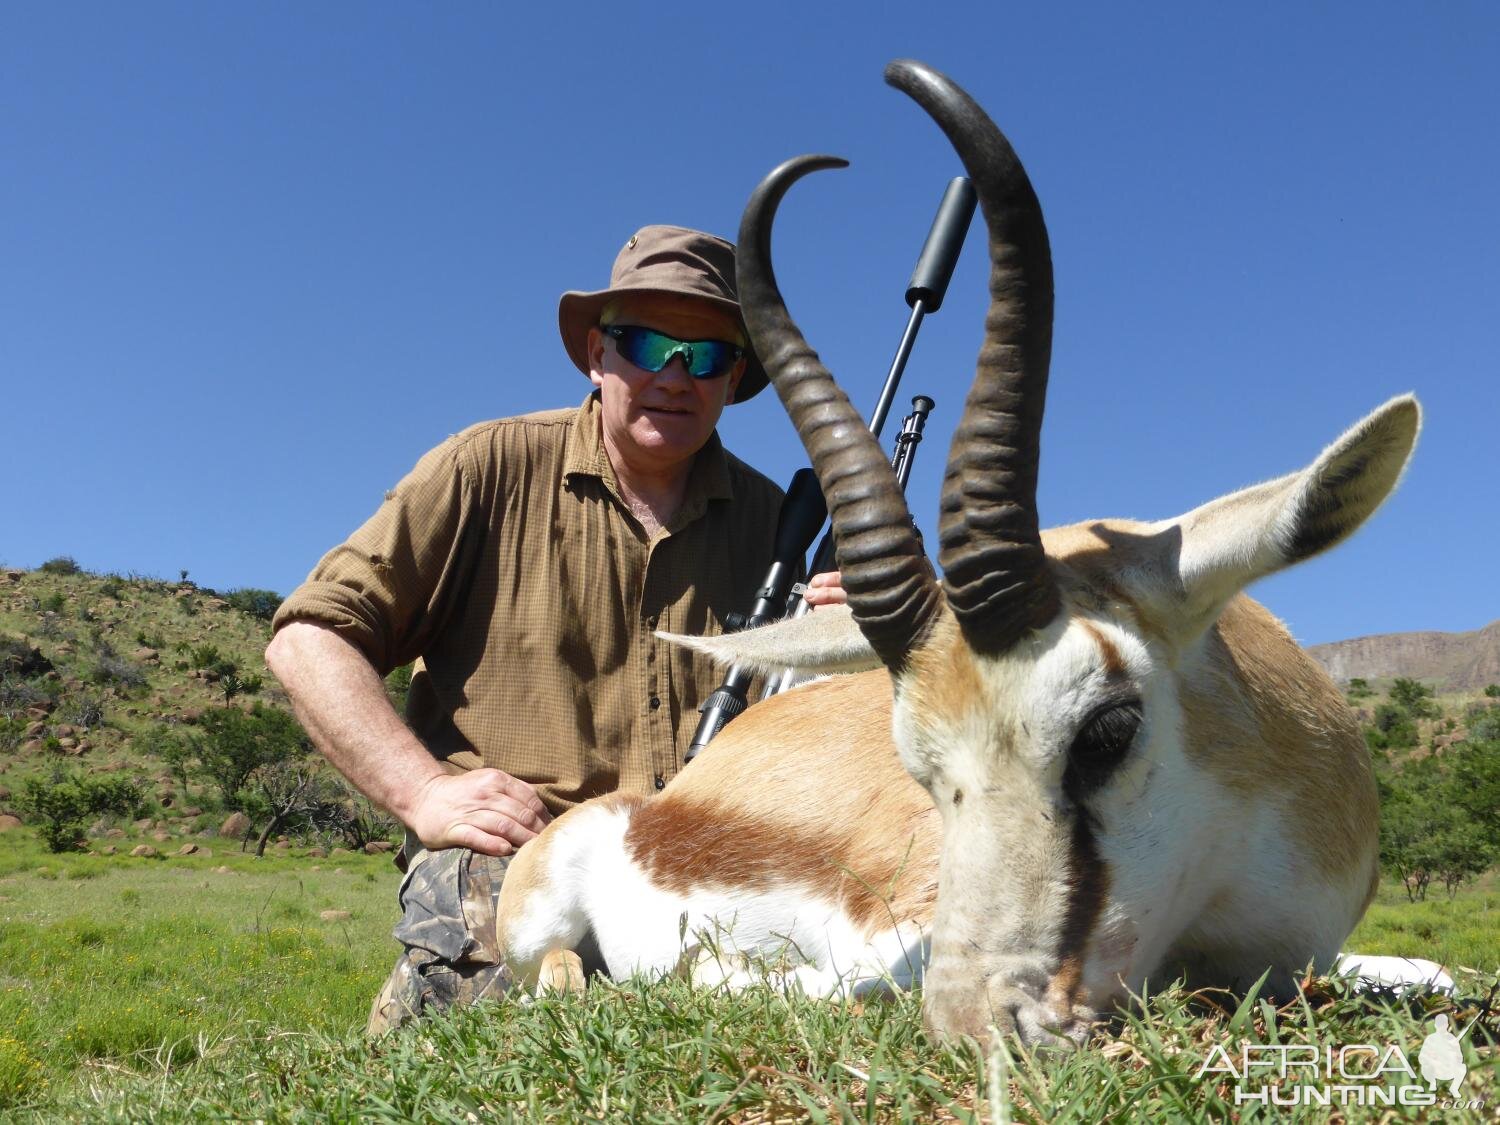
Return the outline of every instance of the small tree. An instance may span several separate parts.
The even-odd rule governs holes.
[[[203,733],[196,751],[203,770],[218,787],[226,806],[240,808],[247,782],[256,770],[273,763],[298,760],[310,753],[311,745],[297,721],[285,712],[257,703],[248,713],[236,708],[211,709],[200,721]]]
[[[1434,699],[1434,689],[1413,679],[1396,678],[1388,695],[1392,704],[1404,710],[1414,718],[1435,718],[1441,713]]]
[[[341,780],[339,784],[339,799],[334,802],[335,815],[327,826],[352,849],[361,850],[370,842],[389,839],[398,827],[398,822],[387,812],[372,802],[351,785]]]
[[[117,775],[103,776],[67,774],[55,769],[48,781],[32,778],[24,782],[16,800],[17,806],[29,818],[37,821],[37,830],[51,852],[58,853],[73,849],[82,836],[85,821],[94,815],[129,815],[138,810],[143,800],[141,790],[129,779]]]
[[[1359,677],[1350,678],[1347,689],[1348,698],[1352,700],[1366,698],[1372,694],[1367,679]]]
[[[315,761],[305,758],[301,760],[279,760],[262,765],[254,772],[254,784],[269,813],[269,818],[257,841],[255,855],[261,858],[270,838],[285,825],[301,819],[317,826],[330,820],[335,791],[326,775]]]

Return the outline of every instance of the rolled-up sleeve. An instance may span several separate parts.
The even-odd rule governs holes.
[[[276,631],[295,619],[326,625],[357,646],[382,676],[416,658],[447,618],[464,589],[466,573],[475,565],[486,529],[476,517],[477,484],[466,435],[456,436],[429,452],[391,492],[376,513],[345,542],[326,553],[308,577],[282,604],[272,623]]]

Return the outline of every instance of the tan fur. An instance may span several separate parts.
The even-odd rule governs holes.
[[[1231,601],[1203,640],[1204,658],[1179,679],[1188,751],[1225,786],[1237,792],[1265,793],[1269,777],[1289,799],[1292,841],[1330,876],[1343,875],[1369,862],[1369,826],[1378,821],[1377,797],[1368,751],[1344,698],[1320,666],[1304,653],[1273,614],[1242,594]]]
[[[756,705],[723,731],[708,751],[683,772],[663,794],[638,808],[624,839],[632,857],[661,887],[684,893],[698,887],[799,885],[843,904],[846,912],[860,925],[930,920],[936,893],[940,824],[927,793],[902,769],[890,736],[891,689],[889,676],[881,670],[814,683]],[[809,779],[816,779],[817,800],[807,800]]]
[[[569,994],[584,992],[586,985],[581,957],[572,949],[556,949],[546,953],[543,958],[539,974],[538,995],[549,993]]]

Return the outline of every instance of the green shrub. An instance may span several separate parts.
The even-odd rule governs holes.
[[[412,665],[407,664],[394,670],[385,678],[386,689],[398,714],[405,714],[406,707],[412,676]]]
[[[45,573],[56,575],[68,576],[80,574],[82,569],[72,557],[66,556],[58,556],[43,563],[39,569]]]
[[[1434,689],[1413,679],[1397,678],[1394,682],[1389,694],[1391,704],[1403,710],[1414,718],[1433,718],[1438,716],[1440,712],[1434,698]]]
[[[209,644],[192,647],[189,655],[191,666],[197,669],[211,669],[222,660],[223,656],[215,645]]]
[[[66,597],[60,592],[54,592],[39,601],[38,607],[41,612],[61,613],[66,605]]]
[[[126,590],[126,585],[123,579],[117,575],[111,575],[101,584],[100,591],[101,595],[109,597],[117,601],[122,600]]]
[[[256,618],[267,621],[271,620],[283,601],[282,597],[274,591],[251,588],[230,590],[224,597],[231,606]]]
[[[193,755],[199,759],[201,770],[219,789],[226,807],[240,808],[247,798],[244,789],[251,774],[261,767],[276,762],[300,759],[309,753],[312,747],[301,727],[293,717],[285,712],[257,703],[249,713],[233,708],[212,709],[200,719],[201,736],[193,747]]]
[[[17,807],[28,821],[35,821],[38,833],[52,852],[64,852],[74,847],[82,835],[84,823],[88,818],[104,814],[129,816],[140,808],[145,796],[133,781],[118,775],[65,774],[57,769],[48,780],[32,778],[23,783],[16,799]]]

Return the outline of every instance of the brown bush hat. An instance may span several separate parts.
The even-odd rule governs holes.
[[[601,313],[612,298],[627,292],[674,293],[707,301],[740,317],[735,277],[735,249],[732,243],[702,232],[674,226],[651,225],[642,228],[628,240],[614,261],[609,288],[592,292],[570,291],[563,294],[559,304],[559,327],[565,348],[576,367],[587,376],[588,372],[587,331],[598,324]],[[766,373],[751,349],[746,350],[746,368],[735,394],[735,402],[747,401],[767,385]]]

